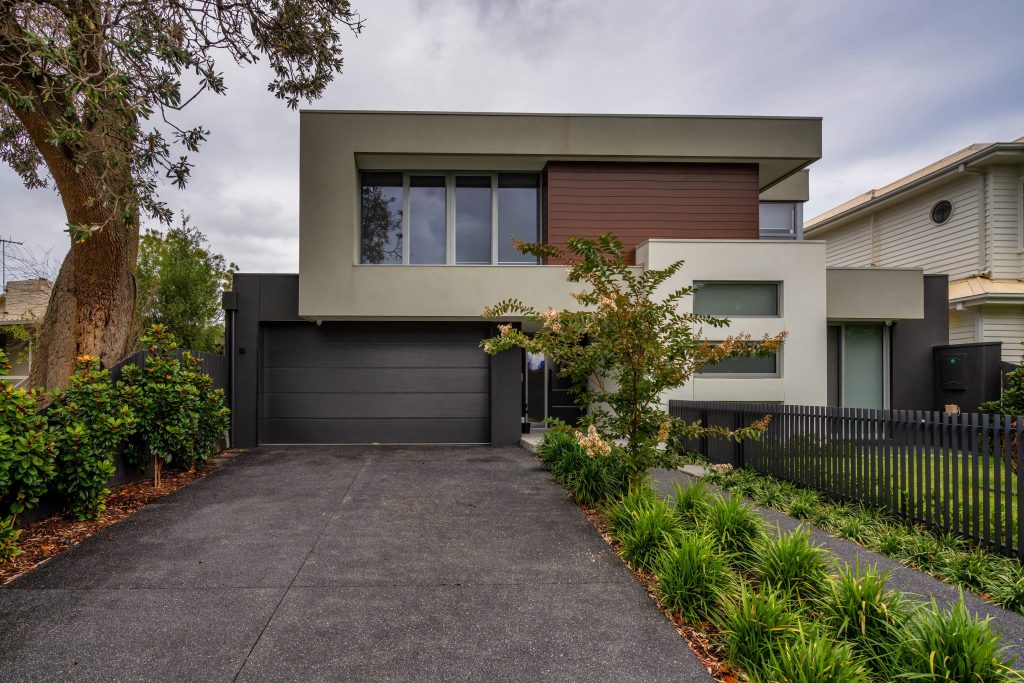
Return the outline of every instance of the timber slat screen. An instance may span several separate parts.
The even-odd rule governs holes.
[[[1024,418],[983,414],[951,414],[927,411],[879,410],[769,404],[670,401],[670,413],[682,419],[735,429],[771,415],[768,431],[758,440],[699,439],[682,443],[684,449],[700,453],[707,461],[748,468],[819,491],[833,498],[884,509],[896,517],[968,539],[979,546],[1024,560],[1024,515],[1020,508],[1024,499],[1024,479],[1016,475],[1022,458]]]

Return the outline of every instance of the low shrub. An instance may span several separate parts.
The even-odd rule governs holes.
[[[894,526],[886,526],[876,538],[869,540],[868,547],[886,556],[899,558],[903,555],[910,540],[910,536],[904,529]]]
[[[808,600],[816,597],[824,591],[828,583],[828,565],[822,549],[811,542],[809,533],[801,527],[789,533],[780,533],[776,537],[766,540],[758,546],[754,568],[754,574],[763,587],[775,590],[784,595],[791,597],[799,605],[804,605]]]
[[[781,482],[774,480],[762,480],[760,484],[753,492],[752,498],[757,503],[763,506],[773,508],[782,507],[784,502],[788,499]]]
[[[942,571],[945,578],[951,583],[959,588],[978,592],[990,583],[995,567],[987,553],[979,550],[971,551],[950,552],[947,556],[947,561]]]
[[[868,566],[862,570],[859,566],[843,568],[835,578],[830,580],[817,602],[816,609],[819,621],[839,637],[853,644],[854,649],[863,656],[869,667],[884,678],[894,670],[902,629],[911,615],[913,606],[909,599],[901,593],[886,590],[888,575],[879,573],[876,567]]]
[[[961,599],[949,610],[941,610],[933,600],[930,605],[919,610],[902,631],[899,652],[900,675],[905,678],[941,681],[984,681],[989,682],[1019,680],[1019,674],[1012,669],[1013,660],[1001,642],[1000,635],[991,629],[990,618],[980,619],[970,613]]]
[[[720,634],[728,660],[755,678],[759,675],[767,662],[792,640],[798,628],[797,618],[790,612],[787,598],[770,590],[755,591],[742,584],[738,595],[724,604],[719,624]]]
[[[107,370],[100,370],[98,359],[83,355],[75,361],[74,373],[69,380],[69,386],[56,394],[47,415],[52,431],[52,439],[56,460],[55,490],[61,495],[66,511],[79,520],[98,520],[105,508],[105,498],[109,491],[107,484],[116,471],[114,459],[117,448],[135,428],[135,416],[129,407],[117,401],[115,389]]]
[[[989,580],[984,589],[988,594],[992,602],[1006,609],[1018,612],[1024,612],[1024,570],[1019,566],[1013,566],[1008,563],[1003,563],[990,574]]]
[[[686,484],[678,483],[674,486],[674,510],[682,526],[689,529],[694,529],[705,516],[712,500],[718,496],[710,492],[702,480],[689,480]]]
[[[801,490],[794,493],[787,502],[784,511],[791,516],[801,520],[806,520],[810,518],[818,508],[820,504],[820,498],[815,492],[808,490]]]
[[[710,538],[704,535],[693,533],[683,533],[673,540],[655,559],[653,571],[658,580],[658,596],[667,608],[678,613],[692,625],[709,619],[717,612],[722,600],[734,582],[728,566]]]
[[[572,434],[566,431],[558,430],[547,432],[537,446],[537,454],[542,463],[549,469],[553,469],[555,463],[562,459],[563,450],[578,444]]]
[[[809,634],[801,625],[796,635],[786,646],[772,650],[763,665],[763,670],[757,673],[754,680],[760,683],[866,683],[870,680],[866,669],[848,643],[837,643],[812,630]]]
[[[571,444],[565,445],[560,449],[560,457],[553,461],[551,466],[551,470],[555,477],[563,483],[567,483],[570,477],[583,468],[590,458],[578,442],[573,441]]]
[[[0,384],[0,562],[4,562],[20,554],[17,544],[20,533],[16,526],[17,516],[38,504],[55,473],[52,449],[45,417],[37,412],[40,394],[34,390],[18,389]],[[0,376],[6,376],[10,366],[6,356],[0,349]]]
[[[187,353],[185,359],[187,369],[186,378],[198,391],[198,427],[194,439],[194,447],[190,450],[191,459],[182,463],[185,468],[205,466],[211,456],[217,453],[221,443],[230,427],[230,411],[225,402],[225,394],[223,389],[214,389],[212,377],[200,370],[200,360]]]
[[[623,556],[634,569],[649,572],[653,570],[655,558],[678,538],[680,531],[677,520],[671,508],[663,501],[659,499],[648,506],[642,507],[635,511],[631,525],[616,536],[622,545],[621,550]]]
[[[612,535],[618,537],[632,528],[638,511],[648,508],[658,500],[657,494],[647,483],[633,487],[623,496],[607,507],[605,511]]]
[[[703,526],[719,546],[734,556],[734,561],[741,563],[747,560],[754,547],[764,537],[763,523],[755,510],[737,497],[726,498],[717,497],[709,504]]]

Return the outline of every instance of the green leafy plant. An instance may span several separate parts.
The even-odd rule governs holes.
[[[650,572],[658,555],[670,546],[680,533],[678,522],[671,508],[663,501],[659,499],[648,506],[642,507],[635,511],[631,524],[616,535],[620,542],[622,555],[634,569]]]
[[[204,466],[210,457],[218,451],[230,426],[230,409],[226,406],[224,389],[213,389],[213,377],[201,371],[201,361],[186,352],[184,358],[186,366],[186,379],[198,392],[198,424],[194,439],[194,446],[189,452],[191,459],[183,461],[182,465],[187,468]]]
[[[818,620],[832,632],[851,644],[864,658],[871,669],[885,678],[896,669],[897,652],[902,630],[912,614],[913,604],[901,593],[887,590],[888,575],[879,573],[876,567],[868,566],[862,570],[859,564],[854,567],[845,567],[828,585],[828,589],[821,594],[817,606]]]
[[[786,503],[784,511],[791,516],[801,520],[809,520],[821,504],[820,498],[815,492],[808,490],[799,490],[792,495]]]
[[[18,515],[38,505],[40,498],[46,491],[55,471],[52,449],[45,417],[37,412],[40,395],[36,390],[15,389],[11,386],[0,384],[0,562],[8,561],[20,553],[17,544],[20,532],[16,525]],[[10,369],[6,355],[0,350],[0,376],[5,376]]]
[[[66,389],[56,393],[47,415],[52,431],[52,440],[57,462],[55,488],[62,497],[67,511],[79,520],[98,520],[105,508],[105,498],[108,492],[107,484],[116,471],[114,460],[116,449],[134,431],[136,420],[131,408],[119,401],[107,370],[100,370],[98,359],[83,355],[76,360],[74,372]]]
[[[799,528],[789,533],[781,533],[763,542],[758,546],[754,566],[754,573],[762,586],[778,591],[782,595],[790,596],[800,606],[821,594],[828,584],[828,565],[821,548],[811,542],[809,533],[805,529]]]
[[[1019,674],[1012,669],[1013,661],[998,635],[991,627],[990,618],[980,619],[970,614],[961,598],[951,609],[941,610],[933,600],[930,605],[919,610],[901,632],[899,661],[902,677],[913,680],[942,681],[984,681],[988,682],[1020,680]]]
[[[551,470],[557,461],[562,460],[563,449],[579,446],[571,432],[557,430],[547,432],[537,446],[537,454],[543,464]]]
[[[583,309],[576,311],[550,309],[542,312],[516,299],[506,299],[482,312],[485,318],[536,322],[539,331],[529,335],[510,323],[499,325],[500,335],[480,342],[486,353],[496,354],[516,347],[549,356],[572,385],[579,404],[588,407],[586,419],[611,446],[610,451],[623,459],[633,483],[640,481],[652,467],[670,467],[680,462],[676,450],[661,445],[681,439],[710,436],[738,439],[760,437],[768,423],[764,420],[736,430],[685,422],[669,415],[661,399],[666,391],[682,386],[705,365],[736,356],[766,355],[779,351],[785,333],[753,342],[748,335],[734,336],[713,344],[702,338],[700,329],[726,327],[727,319],[682,311],[679,303],[693,292],[691,287],[672,288],[672,280],[684,263],[679,261],[662,269],[646,269],[639,274],[628,264],[621,241],[607,233],[595,239],[568,238],[565,251],[553,245],[516,243],[520,251],[545,259],[568,260],[567,280],[587,287],[573,295]]]
[[[658,554],[653,564],[653,572],[658,580],[657,594],[667,608],[678,613],[690,623],[695,624],[708,619],[717,611],[723,598],[735,582],[723,556],[709,537],[694,533],[684,533],[671,540],[665,549]]]
[[[703,527],[720,547],[734,555],[737,562],[742,563],[748,559],[756,545],[764,535],[763,524],[757,513],[753,508],[736,497],[728,498],[719,497],[711,502],[708,507]]]
[[[989,595],[992,602],[1005,608],[1019,613],[1024,612],[1024,570],[1018,565],[1014,565],[1008,562],[1000,564],[992,571],[984,588]]]
[[[819,633],[800,625],[794,638],[783,647],[772,649],[763,665],[763,669],[754,676],[756,683],[866,683],[870,680],[867,671],[848,643],[837,643]]]
[[[685,484],[677,483],[674,487],[674,510],[682,526],[689,529],[696,528],[702,522],[713,499],[719,497],[715,494],[710,492],[702,480],[697,479],[689,481]]]
[[[729,661],[745,670],[755,678],[763,669],[765,664],[792,640],[798,629],[798,621],[790,610],[786,597],[770,590],[755,591],[742,584],[736,598],[725,601],[722,616],[719,621],[720,635]]]
[[[605,511],[612,535],[617,537],[631,529],[639,512],[652,506],[659,499],[657,494],[647,483],[632,486],[626,494],[607,507]]]

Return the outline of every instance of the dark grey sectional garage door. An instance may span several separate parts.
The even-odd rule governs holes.
[[[474,323],[399,323],[325,322],[319,327],[311,323],[263,324],[260,369],[260,443],[489,443],[489,358],[478,346],[487,333],[487,325]]]

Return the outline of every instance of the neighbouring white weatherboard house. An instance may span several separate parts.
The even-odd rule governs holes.
[[[11,366],[9,373],[3,380],[15,386],[22,386],[28,381],[32,354],[31,331],[42,322],[46,312],[53,284],[46,279],[36,278],[7,282],[3,295],[0,299],[0,346],[4,351]],[[29,334],[17,334],[16,330]]]
[[[1024,137],[1010,142],[974,144],[898,180],[854,198],[804,223],[806,239],[826,240],[828,267],[915,267],[929,274],[948,276],[949,343],[1001,342],[1003,362],[1021,363],[1024,335]]]
[[[670,398],[827,404],[833,388],[841,404],[880,408],[910,401],[901,391],[932,369],[907,356],[895,371],[894,360],[926,324],[926,279],[919,268],[827,270],[825,243],[802,240],[802,207],[809,193],[808,167],[821,156],[821,122],[819,118],[303,111],[300,117],[300,265],[298,275],[235,274],[234,290],[225,297],[234,441],[238,445],[301,443],[516,443],[523,422],[540,423],[550,416],[573,420],[580,414],[552,363],[513,350],[490,358],[478,346],[496,327],[480,317],[484,307],[513,296],[535,307],[574,307],[563,265],[523,256],[512,247],[511,238],[561,245],[571,236],[593,237],[610,231],[621,239],[635,268],[659,268],[681,258],[687,262],[668,286],[696,285],[696,294],[681,305],[731,318],[731,327],[713,334],[790,332],[785,346],[774,358],[731,360],[709,368]],[[830,357],[830,320],[846,329],[846,344]]]

